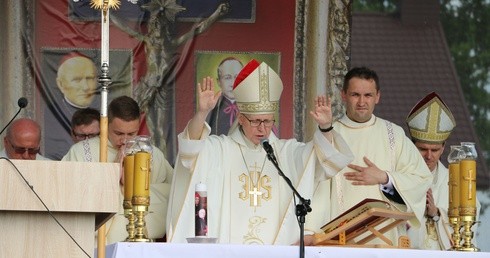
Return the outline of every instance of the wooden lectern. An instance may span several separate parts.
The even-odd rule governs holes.
[[[384,201],[371,199],[365,199],[333,220],[322,227],[322,233],[314,234],[315,238],[314,245],[341,245],[355,247],[378,247],[401,248],[410,248],[410,242],[408,236],[399,237],[398,246],[394,246],[391,240],[383,235],[386,232],[397,226],[401,223],[415,217],[415,214],[411,212],[409,213],[396,210],[388,203]],[[380,239],[386,244],[366,244],[376,238]]]
[[[57,161],[11,160],[29,184],[28,185],[10,162],[0,158],[0,257],[88,257],[94,257],[95,230],[109,219],[118,211],[120,203],[119,174],[119,164],[115,163],[70,162]],[[53,215],[80,246],[78,246],[48,212],[32,190],[31,186]]]

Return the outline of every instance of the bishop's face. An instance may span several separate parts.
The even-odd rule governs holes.
[[[260,144],[260,141],[265,138],[268,138],[274,124],[274,115],[272,114],[253,115],[249,114],[239,114],[239,124],[241,125],[243,132],[248,139],[253,143],[257,145]]]
[[[419,142],[415,142],[415,146],[416,146],[428,167],[431,172],[435,170],[437,166],[439,160],[444,150],[444,144],[434,144]]]

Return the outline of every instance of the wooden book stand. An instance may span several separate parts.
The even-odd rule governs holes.
[[[414,213],[401,212],[393,209],[391,204],[381,200],[365,199],[327,224],[322,227],[322,233],[314,234],[315,238],[314,245],[339,245],[363,247],[377,247],[400,248],[410,248],[410,239],[406,236],[400,236],[398,246],[394,246],[391,240],[384,236],[383,234],[403,222],[415,217]],[[380,239],[387,245],[379,244],[365,244],[376,238]]]

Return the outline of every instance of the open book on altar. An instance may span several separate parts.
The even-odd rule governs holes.
[[[322,233],[315,234],[315,245],[356,245],[365,246],[366,243],[376,238],[383,240],[389,247],[393,247],[393,243],[387,238],[383,234],[399,224],[414,217],[414,213],[410,212],[404,212],[400,211],[391,204],[383,200],[371,199],[365,199],[355,205],[322,227]],[[407,243],[402,243],[402,247],[407,247],[411,246],[407,237]]]

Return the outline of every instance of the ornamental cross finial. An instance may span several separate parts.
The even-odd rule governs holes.
[[[121,3],[120,2],[119,0],[91,0],[90,7],[96,9],[103,9],[101,10],[106,11],[110,8],[117,9],[119,8]]]

